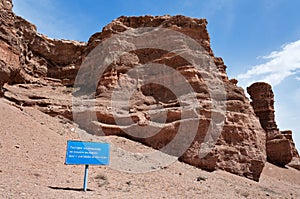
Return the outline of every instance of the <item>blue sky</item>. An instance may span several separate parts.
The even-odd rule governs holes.
[[[229,78],[238,78],[240,86],[245,88],[255,81],[266,81],[272,84],[275,95],[276,122],[281,130],[289,129],[293,130],[297,148],[300,150],[300,64],[300,14],[299,10],[300,1],[296,0],[208,0],[204,1],[196,0],[112,0],[105,1],[92,0],[14,0],[14,11],[37,26],[38,31],[51,37],[85,41],[94,33],[99,31],[114,19],[123,15],[129,16],[148,15],[163,15],[167,14],[174,15],[180,14],[198,18],[206,18],[208,22],[208,28],[211,38],[211,45],[216,56],[222,57],[228,67],[227,71]]]

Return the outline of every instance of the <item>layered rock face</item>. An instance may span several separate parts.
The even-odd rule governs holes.
[[[0,3],[0,9],[7,10],[11,10],[12,8],[12,0],[1,0]]]
[[[0,17],[0,37],[1,41],[0,46],[0,92],[2,92],[3,83],[15,84],[16,83],[35,83],[33,82],[48,83],[41,78],[48,77],[54,77],[60,79],[67,85],[72,85],[76,71],[75,66],[79,66],[81,62],[81,55],[86,44],[75,41],[59,40],[51,39],[38,33],[35,26],[22,18],[15,15],[12,11],[12,4],[11,0],[0,0],[0,6],[1,10]]]
[[[120,17],[92,36],[87,44],[73,41],[51,39],[37,33],[35,26],[12,13],[10,5],[1,0],[1,27],[0,31],[1,69],[0,74],[3,87],[3,96],[21,106],[33,106],[42,111],[53,116],[60,115],[78,122],[81,127],[96,135],[119,135],[138,141],[169,154],[178,156],[180,160],[203,169],[210,170],[222,169],[232,173],[252,179],[258,180],[266,160],[265,142],[266,136],[242,88],[236,86],[237,80],[228,80],[225,66],[222,59],[215,57],[210,46],[210,39],[206,27],[207,23],[206,19],[197,19],[181,16],[166,16]],[[114,45],[118,47],[131,50],[118,56],[105,69],[100,77],[97,72],[93,73],[97,64],[98,55],[95,50],[103,43],[115,36],[124,34],[125,39],[116,39],[107,55],[114,50]],[[157,37],[146,37],[156,32],[158,27],[164,29],[182,34],[196,42],[200,47],[196,49],[189,46],[189,42],[172,34],[164,39],[164,31]],[[75,109],[72,114],[72,100],[75,96],[80,98],[83,103],[80,109]],[[186,58],[192,55],[199,55],[200,64]],[[141,41],[149,47],[135,43],[137,36],[147,36]],[[157,27],[141,33],[134,30],[148,27]],[[154,47],[165,44],[173,50]],[[96,83],[86,84],[89,79],[98,78]],[[136,88],[130,93],[125,92],[128,87]],[[182,154],[177,151],[183,147],[187,149]],[[74,81],[76,92],[72,95]],[[80,79],[77,74],[83,74]],[[85,62],[94,64],[89,66]],[[80,86],[86,86],[83,90]]]
[[[180,160],[204,169],[212,171],[219,168],[246,177],[257,180],[264,165],[265,159],[265,138],[264,133],[244,93],[242,88],[237,87],[235,81],[229,81],[226,74],[224,64],[221,58],[215,58],[210,47],[209,36],[206,29],[206,20],[193,19],[181,16],[171,16],[155,17],[147,16],[143,17],[121,17],[104,28],[103,32],[93,35],[89,41],[88,46],[96,46],[103,41],[103,37],[140,27],[157,27],[168,28],[185,34],[197,41],[204,49],[202,55],[209,56],[212,62],[203,64],[199,69],[179,56],[159,49],[142,49],[131,51],[111,65],[104,73],[104,78],[97,86],[97,100],[108,104],[115,89],[120,90],[127,86],[121,82],[139,82],[146,78],[147,72],[136,77],[127,73],[130,68],[149,63],[165,64],[175,70],[157,74],[158,85],[161,79],[167,82],[173,82],[178,89],[182,86],[180,81],[175,79],[177,70],[181,73],[192,87],[192,92],[183,92],[176,96],[162,86],[153,84],[142,86],[136,90],[127,108],[118,105],[114,111],[118,113],[117,116],[105,107],[98,107],[96,115],[98,119],[90,123],[84,119],[93,114],[85,110],[81,118],[82,122],[81,127],[97,134],[114,135],[125,136],[153,147],[157,149],[161,149],[175,139],[180,127],[184,128],[185,133],[181,145],[192,136],[192,132],[196,127],[196,135],[186,152],[180,156]],[[208,86],[215,84],[212,82],[218,82],[224,85],[226,99],[222,99],[227,109],[224,113],[213,110],[213,105]],[[203,142],[208,142],[216,138],[216,143],[204,158],[199,157]],[[191,94],[197,96],[197,108],[193,108],[194,101],[188,98]],[[217,129],[222,126],[221,134],[219,136],[211,132],[211,129]],[[154,129],[160,129],[157,134],[150,137],[146,136]],[[179,98],[186,99],[184,108],[180,106]],[[209,71],[207,66],[216,67],[215,71]],[[159,128],[164,121],[163,115],[166,115],[165,126]],[[165,151],[172,155],[179,155],[174,151]],[[133,135],[129,132],[135,132],[136,127],[141,130]],[[148,126],[150,130],[139,128],[139,126]],[[175,49],[189,51],[185,44],[185,49]],[[130,123],[131,117],[135,124]],[[210,132],[210,138],[205,137]],[[188,118],[183,118],[184,114]]]
[[[258,82],[251,85],[251,86],[247,88],[247,91],[251,97],[252,102],[251,103],[254,109],[255,114],[257,115],[260,121],[261,125],[266,132],[267,134],[267,140],[271,140],[272,139],[277,135],[279,134],[279,130],[276,123],[275,119],[274,100],[274,95],[271,87],[269,84],[262,82]]]
[[[268,161],[272,163],[277,165],[282,166],[286,165],[291,162],[294,157],[293,163],[290,164],[294,167],[298,167],[296,163],[298,161],[299,155],[295,147],[292,137],[292,131],[279,131],[275,120],[274,107],[274,95],[271,87],[269,84],[262,82],[257,82],[248,87],[247,90],[252,99],[251,103],[254,109],[255,113],[259,118],[260,122],[266,133],[267,140],[266,144],[267,156]]]

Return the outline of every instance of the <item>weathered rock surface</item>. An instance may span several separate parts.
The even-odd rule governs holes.
[[[63,87],[48,81],[48,85],[32,84],[23,84],[5,85],[4,88],[6,90],[5,94],[5,98],[9,99],[11,101],[16,103],[20,108],[29,106],[34,107],[39,110],[52,116],[56,116],[59,115],[63,116],[68,119],[72,120],[72,88]]]
[[[299,154],[295,146],[295,144],[293,140],[292,134],[293,134],[291,130],[287,130],[283,131],[280,131],[281,134],[290,141],[292,147],[292,151],[293,157],[298,158],[299,158]]]
[[[266,145],[267,157],[268,161],[272,163],[280,166],[284,166],[291,162],[292,158],[293,160],[292,167],[297,168],[297,164],[299,156],[292,138],[292,131],[289,130],[285,131],[279,131],[275,120],[274,99],[274,95],[271,87],[269,84],[262,82],[257,82],[248,87],[247,90],[252,99],[251,103],[254,109],[255,113],[258,117],[262,126],[266,132],[267,140]]]
[[[36,32],[35,26],[11,13],[11,7],[2,0],[0,5],[6,9],[1,10],[1,74],[2,85],[6,82],[4,97],[22,106],[33,106],[42,111],[51,115],[61,115],[73,120],[71,112],[72,102],[72,89],[64,86],[72,86],[81,63],[96,46],[116,34],[141,27],[162,27],[185,34],[200,44],[203,50],[200,55],[211,61],[198,68],[173,52],[167,52],[160,49],[138,49],[125,54],[107,68],[97,85],[93,107],[87,107],[77,115],[90,116],[96,109],[96,117],[91,120],[86,116],[84,121],[79,121],[80,125],[91,133],[98,134],[125,136],[143,143],[157,149],[161,149],[173,140],[180,127],[184,129],[180,144],[184,145],[186,140],[192,138],[192,142],[187,151],[179,157],[182,161],[210,171],[222,169],[257,181],[266,161],[265,142],[265,134],[248,100],[244,94],[243,89],[236,86],[237,81],[233,80],[229,81],[226,74],[226,67],[221,58],[215,58],[210,46],[210,39],[206,27],[207,21],[203,19],[197,19],[180,16],[168,16],[154,17],[150,16],[136,17],[120,17],[104,28],[102,32],[94,34],[87,44],[73,41],[51,39]],[[192,87],[192,91],[183,91],[176,97],[173,92],[158,84],[149,84],[140,86],[130,99],[129,110],[121,106],[122,100],[116,102],[118,106],[116,111],[111,109],[111,97],[115,89],[123,90],[125,83],[139,81],[145,78],[145,76],[136,77],[127,73],[129,69],[148,63],[163,64],[174,70],[158,77],[167,82],[173,82],[179,89],[183,83],[176,80],[176,71],[180,73]],[[212,101],[216,99],[210,95],[211,90],[217,92],[217,87],[212,87],[216,82],[224,85],[226,98],[219,98],[226,106],[226,112],[222,113],[214,110]],[[200,158],[199,154],[203,142],[210,144],[209,140],[217,140],[206,156]],[[211,129],[221,128],[221,135],[216,135]],[[146,136],[154,129],[159,129],[158,133],[151,136]],[[167,150],[167,154],[178,155],[176,150]],[[192,95],[196,96],[198,105],[191,99]],[[207,140],[206,135],[209,131],[213,132]],[[192,137],[191,131],[196,130],[196,136]],[[191,50],[183,46],[181,50],[186,51]],[[141,127],[147,127],[148,130],[141,131]],[[185,99],[183,107],[180,99]],[[209,71],[208,67],[217,68]],[[132,131],[138,134],[127,134]]]
[[[0,9],[7,10],[11,10],[12,8],[12,0],[1,0],[0,3]]]
[[[298,157],[293,157],[293,158],[289,164],[287,165],[298,170],[300,170],[300,158]]]
[[[63,40],[59,40],[51,39],[38,33],[35,26],[22,18],[15,15],[12,11],[12,4],[11,0],[0,0],[0,41],[1,39],[0,47],[0,94],[3,94],[2,89],[4,83],[14,84],[15,83],[43,83],[43,77],[54,77],[63,80],[63,83],[67,85],[71,84],[76,74],[75,66],[80,66],[83,50],[86,44],[82,42]]]
[[[105,81],[100,81],[97,91],[97,99],[103,101],[109,101],[111,93],[116,89],[122,89],[122,82],[140,82],[146,77],[141,75],[136,79],[126,73],[128,69],[132,65],[151,63],[160,63],[171,67],[182,74],[193,88],[192,93],[184,93],[178,98],[186,98],[193,93],[197,98],[199,105],[198,109],[193,109],[193,101],[189,99],[185,102],[185,108],[179,107],[179,100],[173,95],[158,85],[146,85],[136,92],[130,102],[129,113],[120,108],[114,111],[120,114],[116,117],[111,113],[103,111],[97,111],[97,120],[90,124],[86,121],[86,110],[82,117],[82,127],[91,132],[101,133],[99,129],[107,135],[116,135],[125,136],[141,142],[157,149],[161,149],[173,140],[181,124],[186,132],[185,137],[188,141],[193,129],[197,128],[197,133],[190,147],[180,158],[180,160],[204,169],[212,171],[216,169],[221,169],[253,179],[258,180],[265,161],[265,137],[258,121],[254,114],[253,110],[244,94],[243,89],[230,82],[227,77],[222,59],[214,57],[209,45],[209,38],[206,28],[206,20],[193,19],[181,16],[169,17],[171,16],[156,17],[147,16],[143,17],[121,17],[105,27],[103,33],[95,34],[90,40],[88,45],[96,46],[95,42],[101,42],[104,35],[112,32],[121,26],[119,32],[138,27],[157,26],[179,31],[188,35],[204,46],[205,51],[216,64],[217,71],[208,71],[204,64],[202,68],[198,69],[179,56],[175,56],[170,53],[155,49],[146,49],[133,51],[124,59],[111,66],[112,69],[108,70],[104,73]],[[219,114],[212,111],[212,100],[207,86],[217,80],[218,75],[224,85],[227,99],[225,99],[226,109],[224,125],[221,135],[212,150],[204,158],[199,158],[200,149],[212,122],[215,129],[223,121],[218,121],[212,114]],[[166,124],[156,135],[142,139],[142,135],[132,136],[125,133],[133,131],[140,126],[146,125],[151,129],[159,129],[163,115],[167,115]],[[174,80],[175,74],[171,72],[166,72],[161,76],[157,75],[157,81],[162,80],[176,82],[177,89],[182,86],[180,81]],[[151,134],[140,128],[144,135]],[[182,119],[182,115],[191,115],[186,119]],[[122,124],[116,123],[115,119],[122,120]],[[136,124],[129,123],[132,117]],[[173,151],[167,151],[173,155],[178,155]],[[222,120],[222,112],[218,117]],[[200,122],[199,126],[194,122]],[[158,106],[162,105],[164,109]],[[184,138],[181,143],[184,144]]]
[[[0,10],[1,8],[0,17],[0,37],[1,41],[0,46],[0,95],[2,95],[2,87],[5,82],[13,81],[11,80],[15,78],[13,78],[20,65],[19,57],[20,53],[20,48],[18,44],[18,41],[15,35],[14,21],[15,17],[11,10],[12,8],[12,3],[11,1],[1,0],[0,3]]]
[[[121,17],[115,20],[110,24],[103,28],[102,32],[94,34],[87,43],[72,41],[51,39],[36,32],[35,26],[11,12],[12,5],[11,1],[0,0],[0,92],[8,99],[15,102],[21,106],[33,106],[42,111],[53,116],[60,115],[73,120],[72,109],[72,88],[77,73],[83,61],[89,53],[105,40],[125,31],[143,27],[158,27],[165,28],[185,34],[199,43],[204,50],[201,54],[213,61],[206,64],[217,69],[213,71],[207,69],[204,64],[201,68],[197,68],[179,55],[159,49],[138,49],[123,55],[110,65],[100,78],[95,90],[96,96],[93,107],[87,107],[81,112],[75,113],[82,118],[87,118],[78,123],[92,134],[116,135],[128,137],[160,150],[173,140],[181,126],[185,133],[181,138],[183,145],[189,138],[193,139],[191,144],[183,155],[180,154],[180,160],[206,170],[222,169],[251,179],[258,180],[265,163],[266,153],[269,161],[282,166],[287,164],[293,159],[290,166],[296,167],[299,156],[289,131],[280,132],[277,127],[274,116],[274,105],[273,92],[268,85],[261,83],[248,89],[252,99],[253,110],[242,89],[236,86],[237,80],[228,80],[225,66],[222,59],[215,57],[211,48],[209,35],[206,29],[207,21],[203,19],[195,19],[182,16],[168,16],[154,17],[150,16],[136,17]],[[159,76],[162,80],[176,83],[176,87],[180,88],[183,83],[176,81],[176,71],[183,75],[192,88],[192,92],[182,92],[177,96],[165,87],[158,84],[141,85],[131,97],[129,108],[122,106],[122,100],[116,102],[118,106],[114,111],[111,106],[111,98],[116,89],[122,91],[128,82],[142,81],[146,76],[136,77],[127,73],[131,69],[148,63],[163,64],[175,70]],[[212,101],[216,100],[210,95],[209,85],[214,85],[214,81],[224,85],[226,96],[223,100],[226,106],[226,113],[214,111]],[[209,139],[216,139],[216,143],[205,157],[199,157],[199,152],[203,143],[207,142],[206,135],[210,130],[211,126],[217,128],[222,127],[222,133],[216,138],[213,133]],[[198,103],[196,107],[190,95],[195,95]],[[164,152],[174,155],[178,155],[175,149]],[[85,116],[89,116],[95,112],[95,117],[90,120]],[[152,130],[159,130],[157,134],[150,136]],[[196,130],[196,137],[191,137],[191,131]],[[185,99],[183,107],[179,99]],[[142,132],[141,127],[147,127]],[[138,134],[131,134],[127,132],[133,132]],[[259,122],[255,115],[259,116]]]

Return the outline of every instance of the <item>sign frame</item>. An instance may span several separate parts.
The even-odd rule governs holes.
[[[66,153],[65,164],[68,165],[108,165],[110,160],[110,145],[109,143],[97,142],[90,142],[74,140],[68,140],[67,143]]]
[[[83,191],[86,192],[87,190],[89,165],[108,165],[110,160],[110,145],[109,143],[97,142],[93,142],[74,140],[68,140],[67,143],[66,151],[65,164],[68,165],[85,165],[84,180],[83,187]]]

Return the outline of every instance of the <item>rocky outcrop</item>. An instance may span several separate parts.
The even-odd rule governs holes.
[[[210,39],[206,26],[208,21],[182,16],[163,16],[121,17],[104,27],[102,31],[91,36],[88,43],[73,41],[52,39],[38,33],[34,25],[15,15],[11,10],[11,1],[0,0],[0,93],[6,98],[14,102],[22,109],[23,106],[32,106],[52,116],[60,115],[75,121],[90,133],[98,135],[114,135],[123,136],[140,142],[171,155],[177,156],[182,161],[209,171],[220,169],[258,181],[268,155],[269,161],[282,166],[293,160],[290,164],[296,168],[299,155],[292,141],[291,131],[279,132],[274,117],[274,102],[273,93],[269,84],[259,83],[248,88],[252,101],[252,106],[235,79],[228,80],[225,64],[221,58],[215,57],[210,46]],[[115,41],[104,56],[121,49],[132,49],[121,54],[108,65],[100,76],[96,69],[99,59],[96,49],[116,35],[123,35],[126,40],[120,38]],[[149,46],[137,49],[136,38],[147,35],[134,31],[146,27],[151,28],[141,33],[152,33],[161,29],[171,30],[165,38],[163,33],[141,41]],[[191,48],[187,39],[177,38],[171,31],[180,33],[194,40],[201,48]],[[201,65],[185,58],[196,55],[200,57]],[[84,103],[76,110],[77,101],[73,99],[79,98]],[[160,48],[161,45],[174,47],[170,51]],[[134,93],[126,92],[129,86],[134,87]],[[86,83],[95,78],[98,82]],[[182,153],[177,151],[186,148]],[[187,90],[186,84],[190,85]]]
[[[293,140],[292,134],[293,134],[291,130],[286,130],[284,131],[280,131],[281,134],[290,141],[291,145],[291,146],[293,157],[299,158],[299,154],[295,146],[295,144]]]
[[[32,84],[23,84],[5,85],[4,88],[6,91],[4,95],[6,99],[16,103],[20,109],[22,109],[29,106],[34,107],[39,110],[43,112],[52,116],[57,116],[59,115],[71,120],[72,120],[72,88],[63,87],[59,83],[55,83],[51,81],[48,81],[48,85]]]
[[[279,131],[275,120],[274,99],[274,95],[271,87],[269,84],[262,82],[257,82],[248,87],[247,90],[252,99],[251,103],[254,109],[255,113],[258,117],[262,126],[265,130],[267,139],[266,143],[267,157],[268,161],[272,163],[280,166],[284,166],[291,162],[294,157],[293,164],[292,162],[293,167],[298,167],[294,165],[299,157],[299,156],[292,138],[292,131]]]
[[[7,82],[12,81],[12,80],[16,73],[19,69],[20,63],[19,61],[20,49],[18,42],[18,41],[15,35],[15,31],[13,27],[14,25],[14,15],[12,12],[12,3],[11,1],[1,0],[0,3],[0,10],[1,8],[0,17],[0,41],[1,39],[0,48],[0,95],[4,94],[3,93],[2,87],[5,82]]]
[[[267,134],[267,138],[270,139],[274,138],[275,136],[279,134],[279,130],[275,121],[274,108],[274,95],[271,87],[269,84],[262,82],[258,82],[251,85],[251,86],[247,88],[247,91],[251,97],[252,100],[251,105],[253,106],[255,114],[257,115],[263,128],[266,132]]]
[[[12,4],[11,0],[0,0],[0,42],[0,94],[3,93],[2,88],[5,83],[11,84],[20,83],[47,83],[42,80],[46,77],[51,77],[59,79],[66,85],[72,85],[77,69],[80,65],[84,48],[86,44],[82,42],[63,40],[59,40],[51,39],[38,33],[35,26],[22,18],[15,15],[12,11]]]
[[[127,73],[133,66],[137,67],[149,63],[163,64],[175,70],[156,74],[157,83],[161,79],[167,82],[176,82],[176,88],[180,89],[183,85],[176,77],[176,71],[180,72],[192,87],[192,91],[176,96],[162,86],[153,84],[143,86],[137,89],[130,101],[129,111],[120,105],[123,100],[116,105],[117,116],[103,106],[96,111],[97,119],[91,123],[86,121],[87,115],[93,115],[84,110],[81,119],[81,127],[97,134],[114,135],[125,136],[143,143],[157,149],[163,149],[173,140],[179,130],[179,126],[183,126],[185,133],[182,143],[193,136],[192,131],[196,128],[196,135],[186,152],[180,156],[180,160],[203,169],[210,170],[222,169],[251,179],[258,180],[265,162],[265,137],[264,132],[259,123],[248,100],[245,96],[242,88],[238,87],[228,79],[225,71],[226,67],[221,58],[215,58],[210,47],[210,40],[206,28],[207,21],[203,19],[194,19],[182,16],[165,16],[159,17],[146,16],[142,17],[120,17],[104,28],[103,32],[93,35],[88,43],[88,47],[97,45],[114,34],[140,27],[161,27],[181,32],[197,41],[203,48],[202,56],[208,56],[212,62],[206,62],[200,68],[196,68],[190,63],[181,57],[159,49],[146,49],[134,50],[111,65],[104,73],[104,78],[97,86],[97,99],[108,105],[112,94],[117,89],[121,90],[126,86],[125,82],[142,82],[149,74],[144,70],[145,75],[141,74],[137,77]],[[214,85],[214,81],[223,84],[226,95],[225,103],[226,109],[225,113],[214,111],[208,85]],[[204,157],[199,157],[199,152],[204,149],[202,144],[208,142],[206,136],[212,128],[216,129],[223,125],[220,135],[211,135],[210,139],[216,139],[216,143]],[[188,95],[196,95],[198,108],[193,109],[195,102]],[[159,133],[149,137],[150,131],[160,129]],[[182,50],[178,46],[178,51],[189,51],[187,43]],[[113,45],[125,47],[117,39]],[[180,98],[185,100],[185,108],[180,106]],[[166,124],[161,128],[163,121],[163,116],[166,116]],[[128,133],[135,132],[136,128],[141,130],[133,135]],[[134,46],[134,43],[126,42],[127,46]],[[172,155],[179,155],[172,151],[166,151]],[[209,71],[208,65],[217,69]],[[149,130],[138,127],[146,125]],[[188,118],[181,118],[184,114]],[[132,117],[134,124],[130,122]]]
[[[220,72],[221,77],[227,80],[226,67],[221,57],[215,57],[212,50],[210,46],[210,39],[209,34],[206,28],[207,23],[207,19],[201,19],[191,18],[179,15],[173,16],[166,15],[164,16],[155,17],[151,16],[133,17],[128,17],[122,16],[115,20],[111,23],[104,27],[101,32],[96,33],[90,37],[87,46],[86,53],[88,53],[98,45],[106,39],[116,34],[118,34],[131,29],[153,27],[167,28],[179,32],[190,37],[201,44],[201,45],[211,57],[216,65]]]
[[[0,9],[7,10],[11,11],[13,6],[12,4],[12,0],[1,0],[0,3]]]
[[[51,39],[36,32],[35,26],[12,13],[6,3],[1,15],[1,67],[2,85],[6,82],[4,96],[8,99],[15,102],[20,106],[33,106],[42,111],[53,116],[60,115],[78,122],[81,127],[94,134],[124,136],[138,141],[169,154],[178,156],[181,161],[211,171],[220,169],[258,181],[266,160],[265,143],[265,134],[242,88],[236,86],[237,80],[228,80],[223,59],[215,57],[210,46],[210,39],[206,27],[207,23],[206,19],[198,19],[181,16],[165,16],[121,17],[104,27],[102,31],[91,36],[87,44],[73,41]],[[188,42],[177,38],[158,40],[160,37],[144,40],[153,47],[132,50],[115,59],[106,69],[94,89],[79,93],[77,86],[84,85],[87,80],[97,76],[90,67],[81,67],[83,60],[91,60],[90,56],[99,45],[111,38],[126,31],[147,27],[158,27],[180,33],[194,40],[201,48],[193,49]],[[135,82],[142,82],[149,78],[150,74],[154,75],[156,82],[138,86],[130,98],[128,106],[123,103],[126,93],[122,91]],[[93,107],[87,106],[71,112],[73,96],[83,97],[83,101],[93,100]],[[155,42],[159,45],[164,42],[182,42],[176,46],[176,51],[169,51],[159,48],[155,48]],[[196,67],[192,62],[187,60],[183,55],[193,55],[197,52],[202,61],[200,65]],[[125,48],[135,46],[133,40],[117,40],[114,44]],[[87,72],[82,81],[78,80],[74,94],[72,87],[79,69]],[[128,71],[140,67],[143,74],[136,76]],[[121,94],[114,102],[116,106],[112,107],[111,99],[119,90]],[[186,146],[186,150],[182,154],[177,151],[178,147]],[[93,95],[95,92],[96,98],[91,100],[87,94]],[[226,109],[215,109],[222,103]],[[191,89],[183,89],[187,82]],[[180,81],[181,75],[186,80]],[[218,89],[221,84],[223,92]],[[172,147],[166,148],[172,142]],[[171,90],[175,85],[176,91]],[[156,134],[150,134],[157,130]],[[150,63],[155,65],[146,65]],[[144,65],[148,67],[141,68]]]
[[[292,157],[292,159],[287,165],[298,170],[300,170],[300,157],[295,145],[295,144],[292,137],[292,131],[290,130],[284,130],[286,131],[281,131],[281,134],[285,136],[289,141],[291,145]]]

